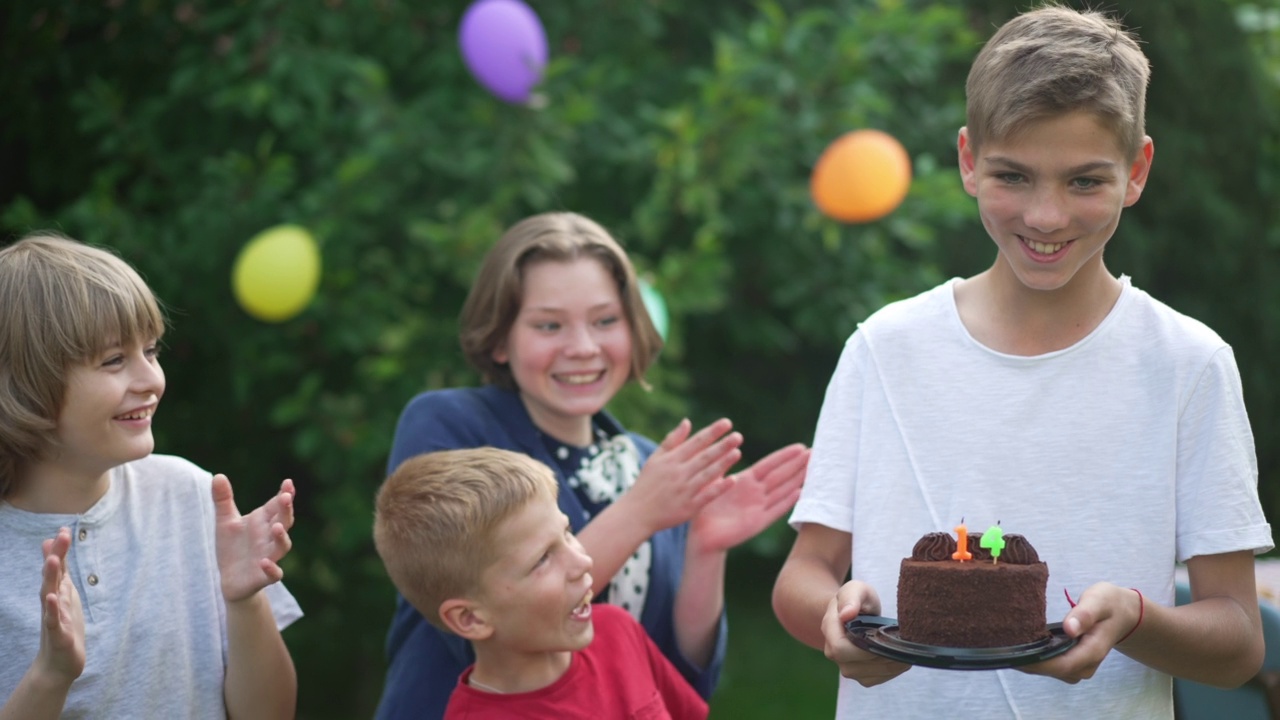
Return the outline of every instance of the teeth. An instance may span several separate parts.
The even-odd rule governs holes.
[[[587,384],[596,380],[599,376],[598,372],[592,373],[560,375],[561,380],[569,384]]]
[[[149,418],[153,413],[153,409],[148,409],[124,415],[118,416],[119,419],[128,420],[137,420]]]
[[[1036,252],[1040,254],[1054,254],[1067,244],[1065,243],[1046,244],[1031,240],[1024,239],[1024,242]]]

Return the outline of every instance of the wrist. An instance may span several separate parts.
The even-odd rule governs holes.
[[[686,556],[701,558],[727,557],[727,549],[709,544],[706,534],[706,530],[702,529],[696,518],[690,525],[686,543]]]
[[[59,695],[64,696],[69,693],[71,686],[78,677],[79,673],[72,674],[59,669],[47,661],[41,662],[39,657],[29,670],[27,676],[31,688],[43,695]]]
[[[254,611],[267,602],[264,593],[259,589],[247,595],[237,598],[227,597],[224,592],[224,603],[229,612],[236,611]]]
[[[649,504],[633,495],[632,491],[628,491],[611,504],[604,512],[610,512],[623,521],[611,523],[627,535],[628,542],[634,540],[637,546],[664,528],[661,524],[648,510]]]
[[[1128,588],[1137,594],[1138,605],[1137,618],[1131,629],[1116,642],[1117,646],[1123,643],[1130,638],[1141,625],[1145,612],[1145,602],[1142,593],[1135,588]]]

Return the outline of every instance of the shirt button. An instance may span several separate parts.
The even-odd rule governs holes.
[[[82,541],[86,540],[88,534],[86,529],[81,528],[78,532],[78,540]]]
[[[96,586],[99,581],[97,574],[90,574],[87,579],[88,584],[91,586]]]

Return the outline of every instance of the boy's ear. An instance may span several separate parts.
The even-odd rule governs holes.
[[[496,345],[491,352],[491,359],[498,364],[504,364],[509,361],[509,357],[506,346],[506,341],[504,340]]]
[[[975,197],[977,196],[976,160],[973,154],[973,149],[965,126],[959,130],[957,143],[959,167],[963,185],[967,193]]]
[[[1143,143],[1136,158],[1130,167],[1124,203],[1124,207],[1129,207],[1135,204],[1140,197],[1147,181],[1153,160],[1154,148],[1152,139],[1148,136],[1144,136]]]
[[[493,632],[493,627],[487,622],[487,614],[481,605],[473,600],[462,598],[451,598],[442,602],[439,611],[440,617],[447,628],[455,634],[470,641],[483,640],[488,638]]]

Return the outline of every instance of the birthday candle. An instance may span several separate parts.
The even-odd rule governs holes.
[[[957,542],[957,550],[953,553],[952,558],[962,562],[972,559],[972,554],[967,550],[968,540],[967,528],[962,519],[961,523],[955,529],[958,537]]]
[[[998,563],[998,558],[1006,544],[1003,538],[1003,531],[998,524],[988,528],[980,540],[980,546],[984,548],[990,549],[993,559],[993,563]]]

